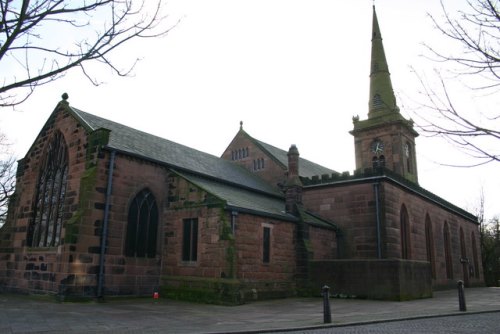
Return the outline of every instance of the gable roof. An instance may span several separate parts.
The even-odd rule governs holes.
[[[317,175],[330,174],[337,172],[333,170],[313,162],[303,158],[299,157],[299,176],[304,177],[311,177]],[[271,145],[258,140],[255,141],[265,150],[269,153],[284,166],[288,166],[288,152],[284,150],[275,147]]]
[[[281,165],[283,169],[288,169],[288,151],[281,149],[256,139],[251,136],[245,131],[241,127],[238,134],[245,136],[262,150],[268,154],[271,158]],[[303,158],[299,157],[299,177],[310,177],[318,175],[337,173],[336,171],[313,162]]]
[[[241,188],[246,188],[282,198],[283,194],[279,190],[244,168],[234,163],[209,154],[133,128],[85,112],[73,107],[68,106],[69,111],[90,131],[101,129],[110,130],[109,139],[106,147],[128,155],[134,156],[158,163],[178,170],[193,173],[235,185]]]

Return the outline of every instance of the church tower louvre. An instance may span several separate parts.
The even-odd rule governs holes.
[[[392,86],[390,75],[375,7],[373,5],[373,12],[371,50],[370,83],[369,95],[368,118],[360,121],[359,116],[352,117],[354,128],[350,133],[354,136],[355,146],[356,169],[361,170],[384,167],[416,183],[418,182],[415,139],[418,135],[413,126],[413,121],[405,119],[400,113]]]

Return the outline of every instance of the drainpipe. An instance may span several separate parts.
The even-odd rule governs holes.
[[[380,184],[381,183],[377,182],[373,184],[374,188],[375,199],[376,215],[376,221],[377,241],[377,258],[380,259],[382,258],[381,249],[381,238],[380,207],[380,187],[379,189]]]
[[[104,270],[105,254],[106,242],[108,233],[109,211],[112,185],[114,166],[116,151],[112,150],[111,152],[108,171],[107,189],[106,193],[103,223],[103,227],[101,233],[100,251],[99,266],[99,273],[97,291],[97,298],[103,298]]]

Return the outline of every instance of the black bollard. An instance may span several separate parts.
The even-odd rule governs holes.
[[[329,297],[329,287],[325,285],[322,289],[323,303],[324,323],[330,323],[332,322],[330,306]]]
[[[458,287],[459,306],[459,311],[461,311],[465,312],[466,310],[466,305],[464,289],[464,282],[461,280],[460,279],[457,283]]]

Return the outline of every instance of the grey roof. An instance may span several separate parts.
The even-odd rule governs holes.
[[[336,173],[336,171],[299,157],[299,175],[302,177],[310,177],[318,175],[329,174]],[[276,159],[284,166],[288,166],[288,152],[258,140],[254,139],[259,145]]]
[[[228,207],[267,216],[296,221],[297,217],[286,213],[283,193],[240,165],[148,133],[90,114],[69,106],[70,112],[90,131],[101,129],[106,129],[110,131],[107,147],[128,154],[166,165],[184,178],[225,202]],[[306,212],[301,212],[301,217],[306,223],[327,228],[336,228],[333,224]],[[312,175],[327,173],[332,171],[301,158],[301,168],[309,171],[314,170],[318,172]],[[259,142],[268,152],[281,159],[287,159],[287,152],[283,151],[265,143]]]
[[[263,213],[270,216],[274,216],[280,218],[291,219],[296,220],[297,218],[285,212],[285,203],[283,199],[267,196],[263,194],[247,190],[243,190],[240,188],[201,177],[182,173],[177,173],[179,174],[190,182],[196,185],[215,196],[224,201],[226,205],[238,209],[243,209],[247,211],[251,211],[257,213]]]
[[[332,229],[337,231],[339,229],[338,228],[334,223],[320,217],[308,211],[303,208],[299,208],[299,213],[301,217],[302,220],[307,224],[324,228]]]
[[[167,140],[97,116],[84,112],[73,107],[69,107],[73,113],[89,130],[93,131],[102,128],[110,130],[110,138],[107,146],[118,151],[150,160],[167,165],[172,168],[199,174],[243,187],[281,197],[283,195],[279,190],[244,168],[234,163],[204,152]]]
[[[253,192],[239,189],[235,187],[215,181],[196,176],[179,173],[177,173],[189,181],[222,200],[230,207],[237,209],[242,209],[256,213],[264,214],[268,216],[285,219],[296,220],[298,218],[285,212],[285,202],[281,199],[267,196]],[[300,218],[307,224],[329,229],[337,230],[337,226],[333,223],[315,215],[300,207]]]

